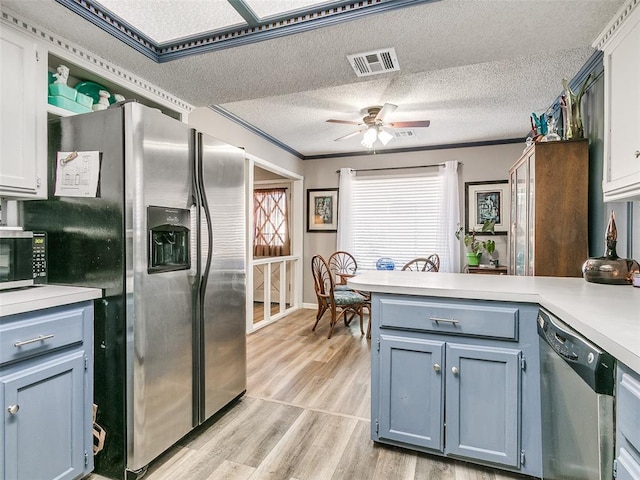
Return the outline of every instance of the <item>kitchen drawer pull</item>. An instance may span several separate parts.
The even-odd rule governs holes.
[[[13,346],[18,347],[18,348],[28,344],[44,341],[48,339],[54,338],[54,334],[49,334],[47,335],[39,335],[38,337],[28,340],[15,342]]]
[[[449,319],[437,317],[430,317],[430,320],[436,322],[436,323],[440,322],[456,324],[460,322],[459,321],[454,319]]]

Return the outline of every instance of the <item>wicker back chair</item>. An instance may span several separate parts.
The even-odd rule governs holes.
[[[349,253],[345,251],[335,251],[329,258],[327,263],[333,276],[336,290],[350,289],[346,285],[347,276],[352,276],[356,273],[357,267],[357,263],[354,257]]]
[[[422,257],[413,259],[407,263],[403,266],[402,271],[408,270],[409,271],[432,272],[438,272],[440,263],[438,255],[433,254],[428,257],[424,258]]]
[[[329,310],[331,315],[328,338],[331,338],[335,324],[342,318],[347,327],[352,319],[357,313],[360,317],[360,330],[364,335],[363,322],[363,307],[366,302],[366,298],[359,293],[349,290],[335,290],[334,280],[328,265],[322,256],[318,255],[314,255],[311,262],[314,284],[318,305],[318,309],[315,322],[312,331],[316,331],[315,330],[319,321],[326,311]],[[352,313],[351,317],[347,318],[348,313]]]

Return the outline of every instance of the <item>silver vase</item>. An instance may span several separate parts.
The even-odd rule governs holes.
[[[606,244],[604,256],[595,258],[590,258],[585,261],[582,267],[583,277],[587,282],[606,284],[632,284],[634,273],[640,272],[640,265],[634,259],[625,259],[619,258],[616,252],[617,236],[617,231],[614,212],[612,211],[606,232],[605,243]]]

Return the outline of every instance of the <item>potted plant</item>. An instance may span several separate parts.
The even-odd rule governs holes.
[[[486,251],[490,256],[495,250],[495,241],[491,239],[483,240],[476,239],[476,234],[484,234],[489,233],[494,234],[495,222],[488,220],[483,223],[482,228],[477,232],[474,227],[470,232],[463,234],[464,230],[463,226],[459,226],[455,233],[457,239],[463,241],[465,245],[470,250],[467,254],[467,264],[470,266],[478,266],[483,251]]]

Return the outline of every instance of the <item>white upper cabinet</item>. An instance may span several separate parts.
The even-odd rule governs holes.
[[[61,63],[69,68],[68,86],[73,87],[82,81],[96,82],[112,93],[120,93],[127,99],[133,99],[150,107],[159,109],[165,114],[185,122],[193,107],[182,100],[97,56],[81,47],[14,16],[3,10],[0,19],[0,61],[0,197],[19,199],[45,199],[48,193],[47,176],[47,121],[52,118],[76,114],[48,103],[48,72],[54,72]]]
[[[640,8],[636,0],[631,0],[624,6],[593,45],[604,51],[605,82],[605,116],[603,185],[604,201],[620,201],[640,199]]]
[[[46,107],[47,61],[46,51],[33,39],[9,28],[1,28],[0,33],[0,57],[2,61],[0,72],[0,196],[16,198],[46,198],[47,193],[46,176]]]

